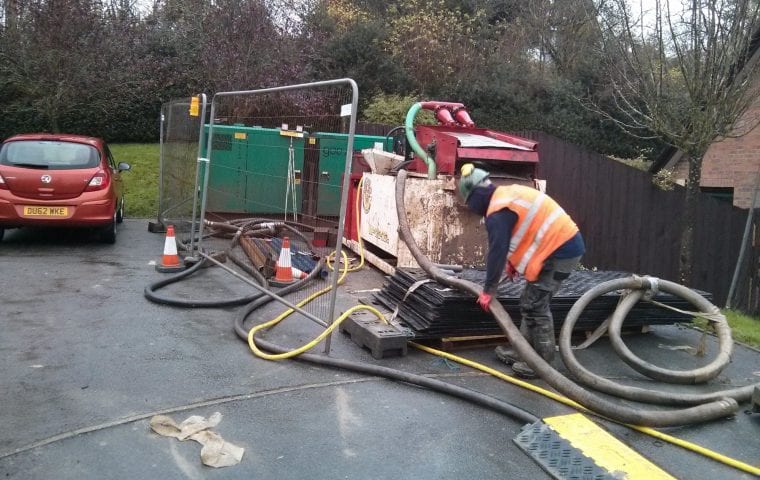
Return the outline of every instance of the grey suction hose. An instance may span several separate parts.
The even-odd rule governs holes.
[[[717,308],[700,295],[688,288],[666,280],[643,277],[628,277],[605,282],[594,287],[579,298],[570,310],[561,329],[558,343],[561,357],[568,369],[578,381],[598,391],[641,402],[671,405],[694,405],[728,397],[742,403],[750,399],[755,385],[752,385],[708,393],[689,393],[661,392],[640,388],[620,385],[588,370],[577,361],[571,346],[572,331],[580,315],[594,299],[609,292],[620,290],[633,290],[620,303],[613,314],[608,331],[610,342],[615,350],[627,364],[640,373],[654,379],[672,383],[693,384],[705,382],[716,377],[730,361],[733,344],[729,327]],[[710,364],[697,369],[688,371],[675,371],[661,368],[640,359],[629,350],[622,340],[621,331],[624,318],[631,309],[644,295],[644,290],[654,289],[678,296],[688,301],[700,311],[708,314],[708,318],[715,328],[719,343],[719,352]]]
[[[491,311],[512,345],[524,361],[548,383],[561,393],[598,414],[619,422],[643,426],[666,427],[704,422],[729,416],[738,410],[738,403],[732,398],[722,398],[713,402],[678,410],[645,410],[626,406],[618,402],[607,400],[592,392],[588,391],[571,381],[544,361],[534,350],[521,334],[502,305],[496,301],[490,303]],[[417,262],[435,281],[478,296],[483,289],[475,283],[442,274],[420,250],[412,236],[407,217],[404,201],[405,183],[407,172],[402,170],[397,176],[396,189],[396,200],[400,234]]]
[[[524,424],[537,422],[539,418],[521,408],[488,395],[432,378],[382,366],[361,362],[357,362],[320,355],[303,353],[292,359],[329,367],[342,369],[370,375],[382,377],[427,388],[459,398],[490,409],[515,419]],[[254,311],[272,300],[270,296],[265,296],[252,302],[241,311],[235,318],[234,329],[236,333],[244,342],[248,342],[248,330],[244,327],[247,317]],[[275,353],[286,353],[288,349],[257,337],[254,340],[259,348]],[[277,291],[279,297],[297,290],[294,285]]]

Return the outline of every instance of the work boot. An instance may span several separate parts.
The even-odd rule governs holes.
[[[553,360],[555,355],[556,346],[553,326],[551,324],[551,318],[542,318],[540,319],[536,319],[536,323],[532,333],[533,335],[533,346],[537,353],[550,364]]]
[[[497,346],[495,349],[495,354],[498,359],[508,365],[512,365],[517,362],[521,362],[521,359],[517,353],[513,348],[504,346]]]
[[[528,364],[522,361],[517,361],[512,365],[512,369],[515,375],[520,378],[525,379],[535,379],[539,377],[528,365]]]

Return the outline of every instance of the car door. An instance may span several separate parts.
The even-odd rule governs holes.
[[[122,201],[123,185],[121,175],[121,173],[109,147],[104,144],[104,148],[114,187],[115,197],[117,201],[117,210]]]

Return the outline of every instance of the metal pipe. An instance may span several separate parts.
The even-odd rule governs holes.
[[[358,109],[358,86],[354,80],[350,79],[344,79],[349,85],[352,91],[352,100],[346,151],[341,198],[340,205],[338,227],[338,235],[336,235],[335,254],[336,259],[341,258],[343,245],[342,241],[342,237],[345,227],[345,220],[348,203],[348,194],[350,187],[350,181],[352,160],[356,121],[356,116]],[[333,273],[331,280],[331,292],[328,311],[328,323],[332,324],[334,317],[339,275],[337,269]],[[325,339],[325,344],[324,353],[329,354],[330,350],[332,334]]]
[[[199,180],[200,180],[201,158],[205,158],[204,151],[205,141],[204,129],[207,101],[207,95],[204,93],[199,95],[202,106],[200,114],[198,146],[198,153],[196,161],[195,177],[193,198],[191,224],[190,237],[190,255],[193,256],[196,248],[195,245],[196,220],[198,205],[198,198],[200,189]]]

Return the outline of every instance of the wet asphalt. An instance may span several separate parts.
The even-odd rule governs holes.
[[[8,230],[0,247],[0,421],[0,477],[24,479],[175,478],[379,479],[394,478],[441,479],[552,478],[512,442],[524,424],[507,416],[437,392],[399,382],[293,360],[269,361],[256,358],[233,331],[233,321],[240,308],[180,308],[152,303],[143,296],[145,286],[164,277],[152,265],[162,252],[165,237],[147,232],[148,220],[128,219],[118,227],[116,245],[103,245],[86,232],[46,230]],[[380,365],[434,377],[508,401],[540,417],[571,413],[571,408],[486,375],[410,348],[407,356],[376,360],[341,333],[333,334],[330,356]],[[760,414],[751,414],[746,403],[736,416],[705,424],[667,429],[666,433],[754,466],[760,466]],[[678,479],[753,478],[749,474],[619,425],[599,420],[603,428]],[[240,465],[217,469],[200,464],[200,445],[159,436],[148,427],[151,416],[161,413],[180,421],[192,415],[208,416],[219,411],[224,417],[214,431],[246,450]],[[673,368],[707,362],[716,349],[716,338],[708,337],[706,359],[695,359],[684,347],[698,344],[701,333],[681,326],[666,326],[626,338],[632,349],[656,364]],[[252,294],[254,289],[219,268],[206,268],[186,281],[167,287],[163,292],[183,298],[222,298]],[[760,353],[738,344],[731,365],[715,380],[699,389],[710,390],[760,381]],[[604,339],[577,356],[596,371],[632,384],[649,384],[612,356]],[[336,299],[336,311],[344,311],[383,283],[384,275],[370,266],[349,276]],[[307,320],[295,318],[264,334],[268,340],[291,348],[315,338],[322,328]],[[509,372],[494,359],[491,346],[455,350],[460,355]],[[254,322],[272,319],[284,308],[276,303],[253,315]]]

